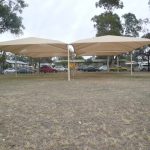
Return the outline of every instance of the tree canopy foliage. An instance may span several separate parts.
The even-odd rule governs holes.
[[[96,2],[96,7],[101,7],[99,8],[103,7],[105,10],[110,11],[114,10],[112,9],[117,9],[121,8],[122,10],[123,6],[123,2],[122,2],[119,0],[98,0],[100,1]]]
[[[104,8],[105,10],[105,12],[100,14],[101,15],[97,15],[92,18],[93,23],[94,21],[94,26],[97,30],[97,32],[96,36],[109,35],[107,34],[112,35],[121,35],[123,31],[123,30],[120,18],[118,15],[119,14],[113,13],[114,8],[115,9],[117,9],[121,8],[122,10],[123,6],[123,3],[119,0],[98,0],[100,1],[96,2],[96,7]]]
[[[94,23],[94,27],[95,27],[97,31],[96,36],[111,35],[122,35],[127,36],[138,37],[140,32],[143,32],[148,31],[146,27],[147,24],[149,24],[149,19],[137,19],[135,15],[136,14],[128,13],[124,14],[122,17],[122,18],[117,14],[113,12],[115,8],[116,9],[122,9],[123,7],[124,6],[122,1],[120,0],[98,0],[100,1],[96,2],[96,7],[104,8],[105,10],[104,12],[99,15],[94,16],[92,19],[92,20]],[[149,0],[149,4],[150,4],[150,0]]]
[[[24,29],[24,27],[22,23],[22,17],[19,16],[19,14],[21,14],[24,8],[28,6],[27,5],[24,1],[25,0],[0,0],[0,33],[4,33],[5,32],[10,31],[10,33],[15,34],[21,34],[23,29]]]
[[[85,59],[81,56],[75,56],[74,60],[75,59],[78,60],[82,60]]]
[[[146,38],[150,39],[150,33],[148,33],[146,34],[141,37]]]
[[[117,14],[113,14],[112,12],[107,12],[103,13],[101,15],[95,16],[92,19],[93,22],[95,22],[94,26],[97,30],[97,32],[96,36],[109,35],[121,35],[122,33],[123,32],[121,23],[120,18]]]
[[[129,36],[138,37],[139,35],[139,33],[142,29],[141,25],[141,21],[136,18],[135,14],[130,13],[126,13],[128,14],[125,14],[122,16],[124,20],[124,25],[123,23],[124,30],[124,34],[125,36]]]

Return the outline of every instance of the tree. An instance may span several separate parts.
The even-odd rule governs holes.
[[[105,10],[105,12],[100,14],[101,15],[95,16],[91,20],[95,23],[94,26],[97,30],[97,32],[96,36],[109,35],[121,35],[123,31],[120,18],[117,14],[113,13],[113,10],[116,9],[123,8],[123,2],[122,2],[119,0],[98,0],[100,1],[96,2],[96,7],[104,8]]]
[[[111,13],[113,12],[107,12],[103,13],[98,16],[94,16],[92,19],[93,22],[95,22],[94,26],[97,30],[97,32],[96,36],[111,35],[121,35],[123,31],[122,28],[121,22],[119,16],[116,14]]]
[[[22,23],[22,17],[21,17],[17,14],[21,14],[24,8],[28,6],[27,5],[24,1],[25,0],[0,0],[0,34],[6,32],[8,32],[9,30],[10,33],[18,35],[18,34],[22,34],[23,32],[22,30],[25,28]],[[5,54],[6,53],[2,52],[3,55],[0,58],[1,63],[3,67],[4,70],[4,66],[6,59]]]
[[[123,2],[119,0],[98,0],[100,1],[96,2],[96,7],[104,8],[105,10],[105,12],[100,14],[101,15],[95,16],[93,17],[92,20],[94,23],[94,27],[95,27],[97,31],[96,36],[111,35],[121,35],[123,34],[123,30],[120,18],[117,14],[113,13],[114,9],[122,9],[123,7]],[[113,61],[114,57],[109,58]]]
[[[1,50],[0,62],[0,66],[4,71],[5,67],[6,57],[6,52],[2,52]]]
[[[96,56],[95,59],[107,59],[107,56]]]
[[[124,35],[127,36],[138,37],[139,35],[139,33],[142,29],[141,24],[141,20],[138,20],[135,15],[131,13],[126,13],[128,14],[125,14],[122,16],[124,20],[124,25],[123,23],[124,31]]]
[[[83,60],[85,59],[81,56],[75,56],[75,58],[73,59],[79,60]]]
[[[85,63],[87,65],[89,65],[93,63],[92,57],[91,57],[87,59],[86,58]]]
[[[97,32],[96,36],[109,35],[122,35],[129,36],[138,37],[140,32],[148,32],[148,30],[145,25],[149,25],[149,20],[148,18],[141,20],[143,19],[137,19],[135,15],[131,13],[127,13],[122,16],[122,18],[123,22],[121,22],[120,18],[118,15],[118,14],[113,13],[114,9],[124,8],[123,7],[123,2],[119,0],[98,0],[100,1],[96,2],[96,7],[104,8],[105,10],[105,12],[100,14],[101,15],[95,16],[92,19],[93,23],[94,21],[94,26],[97,30]]]
[[[24,33],[21,31],[25,28],[24,27],[22,23],[22,17],[21,17],[17,14],[21,14],[23,9],[28,6],[27,5],[24,1],[25,0],[0,0],[0,33],[4,33],[5,32],[10,31],[10,33],[15,34],[20,34]]]
[[[150,39],[150,33],[148,33],[146,34],[141,37],[146,38]]]
[[[96,7],[98,7],[102,8],[102,7],[106,10],[110,12],[114,11],[113,10],[113,9],[117,9],[121,8],[122,10],[123,6],[123,2],[122,2],[119,0],[98,0],[100,1],[96,2]]]

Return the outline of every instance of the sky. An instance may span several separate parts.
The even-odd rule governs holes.
[[[27,4],[28,2],[29,7],[25,8],[22,15],[23,19],[23,24],[25,27],[24,34],[20,36],[16,36],[9,33],[1,34],[0,39],[0,41],[12,40],[14,39],[28,37],[38,37],[56,40],[58,40],[69,43],[82,39],[94,37],[96,33],[96,29],[92,26],[95,24],[91,21],[91,19],[94,15],[98,15],[104,11],[103,9],[97,8],[95,6],[95,2],[99,1],[97,0],[25,0]],[[130,12],[135,14],[138,19],[141,18],[148,18],[150,15],[150,9],[148,6],[148,0],[122,0],[124,4],[124,8],[122,10],[118,10],[117,12],[120,16],[126,13]]]

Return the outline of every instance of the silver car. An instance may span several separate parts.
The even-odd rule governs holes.
[[[2,72],[5,74],[12,74],[16,73],[16,70],[13,68],[10,68],[6,69]]]
[[[68,70],[64,67],[62,66],[61,66],[55,66],[54,69],[55,69],[59,72],[63,72]]]
[[[107,71],[108,69],[109,68],[105,65],[102,66],[98,68],[100,69],[97,70],[102,71]]]

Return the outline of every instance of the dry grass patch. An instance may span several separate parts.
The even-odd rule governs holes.
[[[122,150],[126,149],[133,150],[148,150],[150,146],[150,78],[149,74],[138,74],[131,78],[128,73],[123,75],[92,73],[87,74],[79,73],[75,78],[75,79],[69,82],[66,81],[66,74],[56,74],[36,76],[19,76],[16,80],[16,76],[0,76],[0,150],[101,150]]]

